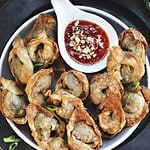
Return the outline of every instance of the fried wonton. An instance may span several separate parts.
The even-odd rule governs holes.
[[[28,97],[29,102],[32,103],[37,104],[42,106],[46,106],[48,94],[48,92],[51,92],[51,88],[53,79],[54,77],[54,73],[52,68],[48,68],[50,69],[42,69],[35,73],[34,74],[28,81],[25,89],[26,93]]]
[[[122,99],[122,107],[124,111],[126,118],[126,126],[133,126],[139,122],[145,117],[149,110],[148,107],[148,105],[145,100],[141,92],[140,91],[136,92],[130,92],[126,91],[123,96]]]
[[[66,127],[67,129],[68,144],[71,149],[74,150],[97,150],[102,144],[101,132],[99,130],[97,126],[94,121],[85,110],[80,107],[76,108],[71,117],[69,121],[69,122]]]
[[[27,105],[26,99],[25,99],[23,91],[17,86],[16,82],[15,82],[11,80],[5,79],[1,77],[0,78],[0,83],[2,84],[1,91],[2,89],[0,96],[0,106],[2,114],[7,118],[18,124],[25,124],[27,121],[25,117],[26,115],[26,111],[25,109]]]
[[[32,61],[31,61],[27,51],[27,49],[24,45],[23,39],[21,37],[17,36],[13,42],[13,47],[10,52],[9,54],[8,61],[10,69],[12,74],[15,78],[18,83],[21,84],[26,84],[29,79],[33,74],[34,69]]]
[[[45,30],[43,30],[39,35],[38,37],[30,40],[27,45],[28,54],[29,54],[31,61],[32,59],[33,64],[41,63],[44,65],[41,67],[46,67],[50,64],[51,64],[58,58],[59,54],[59,49],[57,45],[57,43],[52,40],[49,39],[46,34]]]
[[[40,14],[37,19],[31,31],[25,38],[26,43],[28,43],[31,39],[38,38],[40,34],[43,30],[45,30],[48,37],[49,38],[52,40],[55,40],[56,39],[55,35],[56,36],[55,34],[56,30],[56,19],[52,16],[48,14]]]
[[[107,59],[107,71],[109,72],[113,72],[113,73],[118,80],[122,80],[123,83],[127,84],[127,83],[140,81],[143,76],[145,72],[145,68],[143,63],[142,62],[140,58],[139,58],[134,54],[130,52],[123,51],[119,46],[115,46],[110,49],[110,53]]]
[[[89,93],[89,83],[87,78],[86,75],[81,72],[74,70],[70,70],[68,71],[67,71],[63,73],[62,73],[57,82],[56,85],[55,91],[58,92],[56,91],[62,90],[66,91],[74,95],[82,100],[85,100],[87,97]]]
[[[46,150],[50,150],[55,149],[55,144],[60,144],[56,146],[61,148],[59,149],[63,149],[65,147],[67,150],[67,146],[65,143],[62,138],[64,135],[65,129],[65,125],[63,121],[61,121],[59,117],[57,117],[53,111],[49,111],[38,105],[33,104],[29,104],[26,108],[27,115],[26,115],[28,122],[28,124],[32,133],[31,133],[35,141],[42,149]],[[60,140],[61,141],[56,141],[56,140]],[[63,147],[60,147],[61,146]]]
[[[97,114],[99,127],[100,127],[102,131],[103,137],[110,138],[114,137],[117,134],[122,130],[125,125],[126,121],[125,115],[123,110],[122,107],[120,100],[119,102],[118,99],[119,97],[115,95],[112,95],[112,97],[107,98],[103,101],[101,102],[97,108],[98,110]]]
[[[119,38],[119,44],[123,50],[129,51],[134,53],[135,54],[140,58],[141,58],[143,63],[145,64],[146,62],[146,56],[148,45],[148,44],[144,36],[140,32],[133,28],[129,28],[129,29],[124,30],[120,33]]]
[[[98,74],[93,75],[90,82],[90,96],[91,100],[94,104],[98,104],[103,100],[109,97],[110,97],[115,94],[121,97],[119,98],[121,99],[124,89],[122,83],[118,80],[115,78],[114,77],[111,73],[106,73],[106,72],[101,74],[100,73]]]
[[[76,107],[82,107],[84,110],[84,107],[82,101],[78,98],[71,94],[65,91],[59,91],[56,93],[54,93],[50,95],[50,99],[51,103],[54,103],[52,104],[57,106],[57,107],[56,111],[57,115],[64,119],[70,119],[72,114]]]

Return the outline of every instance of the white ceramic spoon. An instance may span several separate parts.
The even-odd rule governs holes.
[[[57,17],[58,31],[57,29],[58,43],[61,55],[68,65],[72,68],[79,71],[87,73],[91,73],[99,71],[105,68],[106,66],[107,56],[107,54],[105,58],[98,62],[92,65],[88,65],[80,64],[76,62],[72,59],[70,57],[66,50],[64,39],[64,36],[67,25],[72,22],[76,20],[82,20],[89,21],[95,23],[101,27],[106,33],[108,36],[110,44],[110,47],[118,45],[118,37],[115,30],[114,29],[107,21],[100,17],[90,13],[85,12],[81,10],[76,7],[68,0],[51,0],[51,3],[55,11]]]

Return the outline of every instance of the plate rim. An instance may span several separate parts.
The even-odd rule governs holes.
[[[2,73],[2,67],[1,67],[3,63],[4,58],[7,52],[7,51],[12,43],[12,42],[14,39],[18,34],[18,33],[22,31],[22,29],[36,19],[39,15],[39,14],[44,13],[50,13],[54,11],[54,9],[53,8],[46,10],[39,13],[38,13],[27,20],[15,30],[14,34],[13,32],[9,39],[6,43],[2,52],[0,59],[0,76]],[[122,26],[123,28],[128,29],[129,27],[123,22],[115,16],[107,12],[100,9],[99,9],[92,7],[87,6],[75,5],[81,9],[92,12],[96,13],[100,15],[106,16],[108,18],[116,22]],[[41,149],[33,140],[33,142],[28,138],[21,132],[20,131],[12,121],[6,118],[7,121],[10,126],[17,135],[22,139],[29,145],[34,148],[38,150],[42,150]],[[119,138],[119,140],[111,145],[108,146],[103,148],[103,147],[98,148],[101,150],[109,150],[114,148],[118,146],[126,140],[136,129],[140,123],[139,123],[132,127],[130,127],[130,129],[123,137]],[[147,85],[149,89],[150,87],[150,70],[149,61],[147,57],[146,58],[146,62],[147,80]]]

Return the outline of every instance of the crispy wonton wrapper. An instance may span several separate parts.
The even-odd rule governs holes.
[[[94,121],[86,111],[80,107],[79,107],[77,108],[76,108],[71,117],[68,124],[67,123],[66,129],[67,127],[67,131],[68,143],[69,145],[72,150],[97,150],[102,144],[101,132],[99,130],[97,126]]]
[[[103,137],[110,138],[114,137],[117,134],[122,130],[125,125],[126,121],[124,112],[122,108],[121,102],[118,99],[120,98],[116,95],[112,95],[112,97],[107,98],[100,103],[97,109],[98,109],[98,116],[97,114],[99,126],[100,127],[102,131]]]
[[[63,73],[62,73],[57,82],[56,85],[55,91],[64,90],[74,95],[82,100],[85,100],[87,97],[89,93],[89,83],[87,78],[86,75],[81,72],[74,70],[71,70],[67,71]]]
[[[17,36],[13,42],[13,47],[9,53],[8,61],[9,65],[9,67],[13,76],[15,77],[17,83],[22,84],[26,84],[29,79],[33,74],[34,68],[31,60],[28,54],[27,49],[24,45],[23,39],[22,38],[18,36],[18,38]]]
[[[64,136],[65,129],[65,125],[63,121],[61,121],[59,117],[57,117],[53,111],[49,111],[45,109],[38,105],[33,104],[29,104],[26,109],[27,115],[26,115],[28,122],[28,124],[32,133],[31,133],[35,141],[42,149],[47,150],[66,150],[68,149],[62,137]],[[57,147],[54,146],[57,145]]]
[[[26,111],[25,109],[27,105],[27,103],[25,99],[23,91],[17,86],[16,82],[12,81],[13,80],[8,80],[1,77],[0,78],[0,82],[2,85],[1,90],[2,90],[0,94],[0,106],[2,114],[7,118],[14,122],[18,124],[25,124],[27,121],[25,117],[26,115]]]
[[[54,76],[54,73],[52,68],[48,68],[50,69],[42,69],[37,72],[31,77],[27,83],[25,90],[26,93],[28,97],[29,102],[32,103],[43,106],[46,106],[47,100],[47,96],[49,95],[49,91],[51,94],[51,88]]]

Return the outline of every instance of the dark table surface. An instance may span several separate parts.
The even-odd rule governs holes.
[[[124,23],[137,29],[143,33],[147,40],[149,45],[150,45],[150,11],[146,8],[145,1],[143,0],[87,0],[81,0],[83,1],[75,0],[71,0],[74,4],[78,5],[82,5],[94,7],[105,11],[115,16],[124,22]],[[44,10],[51,8],[51,5],[49,5],[49,0],[0,0],[0,53],[1,53],[7,41],[14,31],[23,23],[28,19],[34,15]],[[116,148],[114,149],[119,150],[146,150],[150,149],[150,140],[149,142],[150,134],[150,129],[149,125],[150,119],[150,112],[146,117],[140,124],[136,131],[123,143]],[[0,145],[4,150],[8,150],[8,145],[3,142],[2,138],[9,135],[13,135],[17,136],[14,132],[9,126],[7,122],[0,112]],[[23,149],[24,150],[34,150],[29,145],[22,141],[16,149],[17,150]],[[150,60],[150,52],[148,52],[148,57]]]

